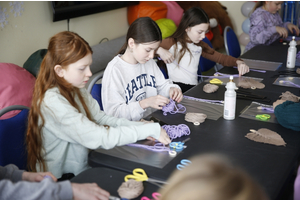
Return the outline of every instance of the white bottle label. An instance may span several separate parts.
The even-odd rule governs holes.
[[[234,119],[235,117],[236,101],[236,97],[234,96],[225,96],[224,105],[224,118],[227,119]]]

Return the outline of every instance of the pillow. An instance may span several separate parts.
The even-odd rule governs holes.
[[[162,35],[162,39],[164,39],[170,36],[176,31],[177,27],[173,21],[173,20],[165,18],[161,18],[163,19],[156,20],[156,22],[158,25],[161,31]]]
[[[178,27],[179,24],[183,15],[184,10],[174,1],[162,1],[163,3],[167,5],[167,9],[168,9],[167,13],[167,17],[166,18],[173,20],[177,27]]]
[[[25,69],[21,67],[11,63],[0,63],[0,78],[1,82],[0,87],[0,110],[6,107],[13,105],[22,105],[30,107],[31,105],[32,96],[35,82],[35,77]],[[18,114],[20,110],[11,111],[1,116],[0,119],[7,119],[12,117]]]
[[[140,1],[140,3],[138,5],[130,6],[128,8],[127,16],[129,25],[131,25],[137,18],[142,17],[149,17],[153,20],[155,21],[162,18],[166,18],[168,10],[166,4],[163,3],[159,1]]]

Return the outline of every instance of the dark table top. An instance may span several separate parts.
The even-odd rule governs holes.
[[[129,173],[127,173],[109,168],[103,167],[94,167],[96,168],[91,168],[79,174],[75,177],[71,179],[71,182],[76,183],[97,183],[99,187],[109,192],[111,196],[119,197],[117,190],[118,190],[121,185],[124,181],[124,177]],[[151,196],[153,192],[158,190],[157,186],[147,182],[143,182],[144,190],[142,194],[138,197],[134,199],[139,199],[143,196],[151,197]]]
[[[147,173],[149,177],[166,180],[176,168],[181,159],[189,158],[200,153],[221,153],[229,157],[235,163],[243,168],[256,180],[262,185],[271,199],[276,199],[290,176],[298,168],[298,161],[300,154],[300,133],[285,128],[278,124],[247,119],[239,117],[240,112],[253,101],[247,100],[237,99],[236,110],[236,118],[233,120],[226,120],[221,117],[217,120],[206,119],[200,126],[196,126],[191,123],[185,122],[183,114],[168,115],[164,116],[161,111],[154,112],[152,116],[167,124],[175,125],[184,123],[188,125],[191,131],[190,140],[186,143],[188,147],[162,168],[158,168],[103,154],[92,150],[89,155],[89,164],[93,167],[103,166],[131,173],[134,168],[143,168]],[[280,70],[284,70],[288,45],[285,46],[280,43],[275,43],[270,46],[259,46],[255,47],[241,56],[241,58],[254,59],[269,61],[282,62],[283,64]],[[271,100],[269,106],[278,99],[282,92],[289,91],[299,96],[299,89],[272,85],[276,78],[272,77],[279,73],[275,71],[268,71],[264,73],[250,71],[247,76],[262,78],[266,87],[263,89],[249,90],[254,94],[267,96]],[[251,128],[257,130],[261,128],[267,128],[280,134],[287,144],[286,147],[260,143],[249,140],[245,136]],[[206,99],[223,100],[225,88],[223,84],[216,93],[209,94],[203,92],[203,87],[206,83],[203,82],[185,93],[185,95]],[[231,74],[236,74],[237,70],[230,67],[224,67],[220,72]]]

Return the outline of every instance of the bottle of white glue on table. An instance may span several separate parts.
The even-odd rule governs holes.
[[[224,119],[228,120],[232,120],[235,119],[236,101],[236,95],[235,88],[236,90],[236,85],[233,81],[233,76],[230,76],[230,80],[225,86],[227,90],[226,91],[224,97],[224,110],[223,115]]]
[[[296,53],[297,49],[296,48],[296,44],[297,44],[295,40],[295,35],[294,37],[293,35],[292,40],[289,44],[287,59],[287,62],[286,67],[289,68],[293,68],[295,67]]]

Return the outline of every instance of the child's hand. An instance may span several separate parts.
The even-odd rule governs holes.
[[[236,62],[240,77],[241,75],[245,75],[244,74],[249,72],[249,68],[243,61],[239,60],[236,61]]]
[[[110,193],[106,191],[101,188],[95,183],[87,183],[83,184],[71,183],[73,194],[73,196],[74,200],[84,200],[88,199],[101,200],[109,200]]]
[[[161,47],[160,46],[156,52],[160,57],[166,64],[172,63],[174,61],[174,57],[172,53],[171,53],[167,50]]]
[[[56,182],[57,180],[57,178],[50,172],[37,172],[39,173],[31,172],[25,172],[27,171],[23,172],[22,176],[22,180],[32,182],[39,182],[43,180],[45,176],[49,176],[53,179],[52,180]]]
[[[286,101],[287,100],[278,100],[274,102],[273,105],[273,109],[275,109],[277,105],[279,105]]]
[[[158,140],[160,142],[166,145],[170,143],[171,141],[168,135],[164,129],[162,127],[161,130],[160,136]]]
[[[299,34],[299,28],[295,25],[291,23],[290,22],[287,26],[287,27],[291,33],[294,33],[295,30],[297,37]]]
[[[144,99],[140,101],[139,101],[141,108],[145,109],[149,107],[150,107],[161,110],[163,106],[167,105],[170,101],[169,99],[165,97],[160,95],[155,95],[157,96],[154,96]]]
[[[172,99],[178,103],[182,101],[183,97],[182,91],[178,88],[174,87],[171,87],[169,93],[171,99]]]
[[[284,38],[286,38],[288,36],[288,32],[286,28],[278,26],[276,26],[276,30],[279,34],[281,36]]]

